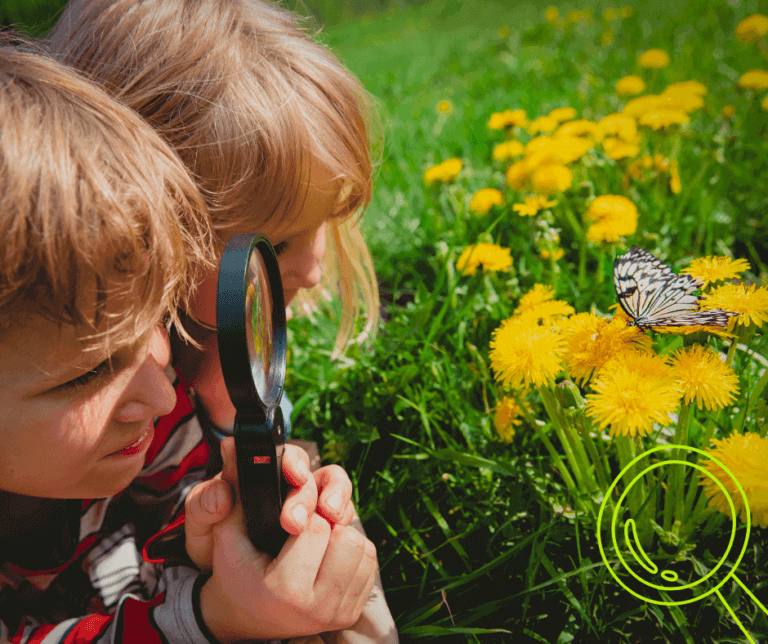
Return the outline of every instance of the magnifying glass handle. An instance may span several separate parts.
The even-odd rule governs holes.
[[[242,503],[249,537],[254,546],[274,558],[280,551],[288,536],[280,524],[280,515],[284,498],[288,490],[282,478],[282,467],[283,443],[274,441],[266,425],[256,426],[241,425],[236,422],[234,434],[235,438],[240,497]]]

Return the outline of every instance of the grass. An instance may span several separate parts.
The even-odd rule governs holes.
[[[706,446],[709,437],[766,432],[764,336],[745,333],[738,340],[754,351],[730,350],[728,341],[702,336],[695,338],[728,355],[741,384],[738,401],[720,412],[680,408],[676,423],[637,442],[604,438],[584,411],[581,396],[592,392],[587,383],[569,401],[555,398],[563,387],[513,390],[500,383],[491,363],[489,343],[502,321],[513,316],[522,295],[538,283],[554,286],[556,297],[577,309],[609,314],[615,302],[610,274],[613,255],[635,243],[655,253],[678,271],[696,257],[713,254],[743,257],[752,265],[744,280],[765,285],[768,199],[759,178],[768,175],[767,114],[758,107],[763,93],[744,92],[735,85],[741,72],[768,67],[761,49],[735,41],[735,24],[752,13],[768,14],[768,2],[643,2],[630,17],[610,23],[614,41],[603,47],[605,3],[588,3],[596,19],[557,30],[543,21],[545,3],[431,1],[350,18],[355,6],[343,2],[332,25],[319,36],[338,54],[378,100],[386,137],[374,200],[362,223],[378,267],[388,320],[371,346],[352,347],[340,363],[317,359],[330,356],[336,328],[331,315],[291,321],[288,390],[295,405],[294,432],[318,441],[325,459],[343,464],[354,482],[356,506],[378,550],[385,589],[403,641],[440,637],[452,642],[747,642],[745,635],[715,595],[683,605],[658,605],[627,593],[612,576],[597,546],[595,509],[607,493],[598,476],[598,461],[614,477],[632,452],[677,439],[685,426],[690,446]],[[491,152],[506,137],[485,127],[491,113],[521,107],[531,118],[570,105],[584,118],[597,119],[624,106],[612,87],[621,76],[638,73],[646,78],[649,92],[659,92],[670,82],[697,79],[708,87],[704,108],[692,112],[690,125],[656,133],[643,128],[642,153],[659,153],[678,162],[682,186],[679,195],[669,189],[669,172],[648,171],[643,179],[624,182],[630,161],[609,160],[598,146],[572,165],[574,186],[552,197],[560,203],[536,218],[520,218],[510,207],[530,193],[505,188],[506,162],[492,162]],[[664,489],[681,483],[671,474],[668,481],[648,478],[632,512],[657,519],[659,531],[638,523],[645,549],[660,568],[671,567],[684,579],[699,578],[713,568],[728,545],[729,525],[713,514],[675,528],[663,513]],[[584,240],[584,215],[594,196],[625,194],[639,209],[638,229],[619,245],[595,245]],[[509,272],[464,276],[455,266],[461,251],[482,239],[510,248],[513,264]],[[765,530],[755,528],[737,574],[759,601],[768,604]],[[756,641],[768,639],[767,616],[732,578],[719,590]],[[493,423],[496,404],[509,394],[528,404],[510,443],[502,440]],[[467,212],[472,194],[486,186],[503,190],[507,204],[478,219]],[[428,167],[453,156],[463,160],[462,172],[450,183],[426,187],[421,177]],[[673,64],[654,73],[637,69],[636,54],[653,46],[669,51]],[[633,581],[618,565],[617,553],[609,548],[607,558],[623,582],[642,596],[662,602],[670,598]],[[692,340],[651,333],[655,352],[669,354]],[[564,250],[562,261],[542,261],[539,251],[554,244]],[[435,112],[441,99],[453,103],[450,115]],[[747,531],[739,522],[735,543],[743,544]],[[732,120],[720,117],[725,105],[736,107]],[[558,5],[562,15],[585,6]],[[723,573],[736,563],[729,555]]]

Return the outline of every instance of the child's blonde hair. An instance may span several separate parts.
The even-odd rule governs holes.
[[[0,332],[22,327],[31,315],[77,327],[86,348],[116,347],[134,343],[144,336],[165,316],[175,323],[177,306],[185,304],[201,269],[210,267],[213,254],[212,235],[203,199],[184,166],[163,139],[129,109],[116,103],[104,90],[9,33],[0,34],[0,270]],[[107,304],[116,298],[125,303],[120,313],[107,314]]]
[[[374,332],[379,312],[378,291],[369,251],[357,225],[346,218],[370,204],[372,184],[371,128],[376,118],[363,88],[327,48],[312,40],[288,10],[257,0],[71,0],[48,40],[63,60],[90,75],[145,118],[168,139],[196,177],[208,203],[215,230],[228,233],[253,231],[255,210],[261,218],[258,225],[290,223],[303,205],[313,166],[319,166],[333,177],[340,193],[337,208],[332,214],[329,270],[323,283],[330,292],[341,291],[344,312],[337,337],[337,352],[352,332],[364,299],[368,332]]]

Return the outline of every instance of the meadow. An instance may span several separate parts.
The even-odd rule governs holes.
[[[759,642],[768,640],[768,460],[767,349],[763,323],[768,321],[768,196],[762,184],[768,173],[768,20],[743,20],[768,13],[768,1],[649,1],[632,5],[437,1],[405,5],[345,5],[343,13],[320,0],[305,6],[342,21],[324,27],[318,36],[340,56],[376,99],[383,130],[374,200],[361,220],[379,275],[383,320],[375,338],[361,339],[331,361],[339,311],[331,304],[290,322],[288,390],[294,403],[294,432],[318,442],[325,461],[343,464],[354,481],[356,506],[379,553],[384,587],[403,642],[437,638],[459,642]],[[636,244],[688,279],[653,272],[662,300],[694,285],[703,298],[695,320],[681,327],[637,328],[617,304],[613,260]],[[707,325],[718,317],[705,309],[728,310],[727,327]]]

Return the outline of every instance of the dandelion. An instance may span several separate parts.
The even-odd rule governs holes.
[[[454,111],[454,107],[451,101],[445,99],[438,102],[435,109],[437,113],[442,114],[449,114]]]
[[[659,96],[662,100],[661,107],[666,110],[682,112],[689,114],[704,106],[704,99],[699,95],[683,89],[672,89],[666,88]]]
[[[622,6],[619,10],[619,16],[623,19],[631,18],[634,13],[633,7],[629,6]]]
[[[768,71],[762,70],[751,70],[743,74],[742,74],[738,81],[738,83],[742,88],[760,90],[768,89]]]
[[[614,36],[613,32],[609,28],[601,33],[601,38],[600,42],[602,47],[606,47],[610,45],[614,40]]]
[[[561,357],[563,353],[563,339],[551,326],[538,324],[534,321],[514,317],[506,320],[493,332],[489,356],[496,379],[506,386],[516,388],[523,386],[543,386],[553,379],[561,369]]]
[[[603,132],[607,135],[614,135],[628,143],[638,143],[638,133],[635,119],[631,116],[620,113],[616,113],[608,115],[598,122]]]
[[[547,260],[551,259],[554,261],[559,261],[564,255],[564,251],[561,247],[553,250],[542,250],[540,254],[541,259]]]
[[[659,49],[649,49],[641,54],[638,58],[638,66],[649,69],[659,69],[667,67],[670,63],[670,58],[666,51]]]
[[[487,124],[488,129],[499,130],[515,127],[524,127],[527,123],[527,116],[525,110],[521,109],[515,110],[510,109],[503,112],[492,113]]]
[[[510,140],[498,144],[493,148],[492,157],[495,161],[503,161],[510,160],[516,157],[522,156],[524,152],[524,147],[522,143],[516,140]]]
[[[729,104],[723,107],[720,114],[724,120],[729,120],[733,118],[735,114],[735,107]]]
[[[719,309],[736,313],[735,323],[745,326],[755,325],[761,328],[763,322],[768,321],[768,288],[755,285],[748,286],[743,284],[725,284],[703,295],[699,304],[701,309]]]
[[[424,181],[429,185],[440,182],[446,183],[452,181],[458,175],[462,168],[462,163],[461,159],[455,158],[451,158],[426,170],[424,174]]]
[[[684,404],[690,404],[694,402],[700,410],[704,407],[710,411],[718,410],[733,403],[739,390],[738,383],[738,377],[730,366],[726,364],[719,354],[701,345],[694,346],[677,350],[673,355],[671,364],[675,377],[682,388]]]
[[[574,119],[575,119],[577,113],[575,109],[571,107],[562,107],[553,109],[547,116],[552,119],[560,123]]]
[[[535,196],[531,197],[525,197],[525,204],[514,204],[513,209],[520,216],[535,216],[540,210],[553,207],[559,202],[557,200],[549,201],[546,197],[540,196]]]
[[[673,161],[673,162],[670,166],[670,182],[669,180],[670,189],[673,194],[678,194],[681,192],[682,188],[680,176],[679,174],[677,161]]]
[[[495,409],[493,420],[494,426],[502,441],[507,442],[511,442],[515,432],[515,427],[521,425],[522,421],[519,417],[524,413],[522,406],[513,398],[505,395],[498,403]]]
[[[620,78],[615,85],[615,90],[618,95],[623,96],[635,96],[645,91],[646,85],[641,77],[634,75],[630,75]]]
[[[743,20],[736,26],[735,33],[737,39],[743,42],[759,42],[768,32],[768,17],[761,14],[755,14]]]
[[[615,243],[619,241],[621,237],[632,234],[636,231],[638,219],[637,209],[633,202],[623,196],[613,195],[603,195],[594,199],[584,217],[586,222],[594,222],[587,231],[587,239],[594,243],[606,242]]]
[[[549,6],[545,11],[545,20],[549,23],[554,23],[559,17],[559,10],[553,6]]]
[[[566,190],[571,187],[573,179],[573,174],[571,170],[565,166],[560,164],[547,164],[536,168],[531,177],[531,183],[534,191],[538,193],[547,195]]]
[[[594,142],[599,143],[604,138],[604,132],[598,123],[585,119],[581,119],[561,124],[554,136],[558,138],[573,137],[590,137]]]
[[[581,313],[571,317],[562,324],[562,333],[566,343],[565,364],[572,379],[581,385],[611,360],[629,351],[650,351],[652,339],[634,326],[629,326],[624,318],[617,316],[611,319],[604,318],[591,313]]]
[[[578,136],[564,136],[553,139],[553,151],[560,162],[567,164],[575,161],[579,159],[593,147],[594,143],[592,139]]]
[[[557,129],[559,123],[558,121],[547,116],[542,116],[530,122],[527,129],[528,133],[532,135],[541,132],[546,133],[550,133]]]
[[[742,272],[750,269],[750,265],[746,259],[735,259],[725,256],[709,256],[707,257],[694,259],[689,266],[680,272],[687,273],[698,279],[706,286],[711,283],[738,278]]]
[[[671,414],[678,408],[680,393],[677,383],[670,375],[670,368],[661,357],[638,352],[631,352],[610,360],[602,369],[592,384],[595,393],[587,395],[587,414],[597,419],[601,430],[609,426],[611,435],[643,436],[651,431],[654,423],[664,426],[671,424]]]
[[[518,161],[510,166],[505,173],[506,183],[508,187],[517,190],[522,189],[528,182],[530,177],[529,176],[527,165],[525,161]]]
[[[673,83],[667,86],[665,92],[675,92],[673,93],[682,92],[702,96],[707,94],[707,87],[700,82],[695,80],[688,80],[690,81],[685,81]]]
[[[658,95],[650,94],[648,95],[640,96],[629,101],[622,110],[622,114],[638,118],[643,114],[647,112],[661,107],[664,102],[664,99]]]
[[[762,99],[760,104],[763,111],[768,111],[768,95]]]
[[[678,125],[690,122],[690,118],[685,112],[665,109],[655,109],[642,114],[639,118],[639,124],[651,127],[652,129],[657,130],[668,127],[672,125]]]
[[[505,26],[501,26],[497,31],[497,35],[500,39],[504,39],[508,37],[509,37],[510,33],[509,27]]]
[[[618,13],[615,9],[611,8],[607,8],[603,13],[603,19],[609,22],[614,20],[618,18]]]
[[[475,275],[478,269],[482,267],[483,272],[500,271],[507,271],[512,265],[511,250],[494,244],[486,243],[478,243],[468,247],[463,251],[456,264],[458,270],[464,275]]]
[[[520,302],[513,314],[528,320],[534,320],[539,321],[548,320],[565,317],[571,315],[575,312],[572,306],[563,301],[551,299],[554,297],[554,292],[550,287],[540,284],[535,284],[533,288],[521,298]]]
[[[742,522],[746,522],[746,510],[741,494],[736,485],[736,480],[745,494],[752,518],[752,525],[758,525],[762,528],[768,527],[768,439],[751,432],[740,434],[735,432],[723,439],[713,439],[714,446],[706,451],[719,460],[731,472],[733,478],[711,459],[702,459],[702,464],[714,478],[720,481],[733,501],[734,509]],[[701,484],[710,506],[727,515],[731,514],[730,505],[717,484],[708,476],[702,476]]]
[[[616,137],[607,137],[602,143],[605,154],[610,158],[616,160],[635,157],[640,154],[640,146],[635,143],[629,143]]]
[[[494,205],[503,205],[503,196],[499,190],[491,188],[482,189],[475,193],[470,202],[469,207],[470,212],[478,216],[487,214]]]

